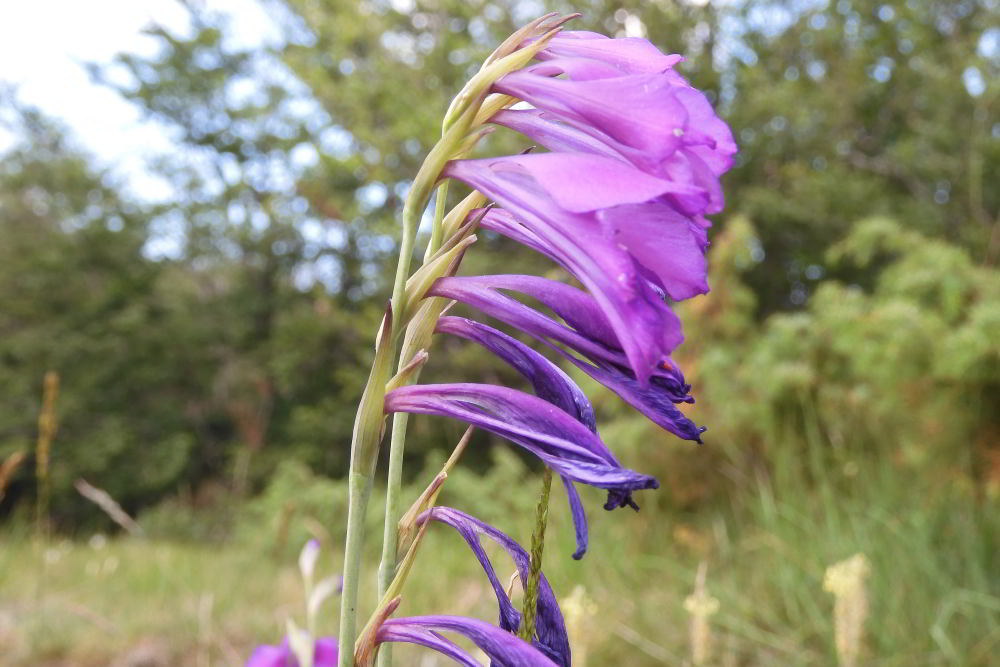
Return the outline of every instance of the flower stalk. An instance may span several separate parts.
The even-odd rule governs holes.
[[[428,156],[420,170],[404,206],[403,217],[403,235],[392,302],[394,306],[416,308],[417,299],[408,300],[403,306],[403,296],[396,298],[401,284],[405,293],[416,220],[411,198],[419,182],[421,190],[416,191],[417,200],[422,202],[421,212],[430,194],[420,176],[426,172],[439,174],[448,160],[463,156],[494,129],[481,127],[486,120],[480,112],[490,87],[502,75],[526,66],[558,31],[558,24],[552,27],[529,47],[516,50],[524,38],[537,36],[533,33],[551,14],[528,25],[500,46],[454,99],[442,123],[442,138]],[[382,556],[377,577],[379,599],[385,595],[394,579],[398,541],[397,523],[401,515],[400,502],[403,457],[408,421],[408,413],[395,413],[393,419],[390,440]],[[424,260],[428,264],[448,240],[461,231],[460,225],[474,205],[481,205],[483,197],[475,192],[454,208],[454,215],[446,216],[449,179],[438,184],[433,225]],[[428,309],[418,322],[405,317],[407,332],[425,329],[428,342],[441,309]],[[391,664],[391,647],[385,647],[378,656],[378,666],[385,667]],[[400,372],[410,361],[405,345],[398,362]],[[408,383],[416,383],[421,372],[419,367],[407,377]],[[503,107],[517,101],[507,96],[500,96]],[[452,154],[448,156],[447,147],[452,147]]]
[[[531,567],[528,581],[524,583],[524,592],[522,620],[518,635],[525,641],[530,642],[535,634],[535,626],[538,596],[538,585],[541,573],[541,567],[552,478],[552,469],[546,466],[543,473],[542,488],[536,510],[536,519],[531,542]]]
[[[399,254],[389,311],[380,332],[375,364],[364,392],[355,425],[348,485],[350,490],[338,661],[339,667],[350,667],[356,630],[358,579],[360,575],[360,554],[364,539],[363,518],[370,494],[378,448],[384,428],[384,415],[381,404],[398,341],[427,289],[411,289],[410,267],[418,222],[446,163],[471,149],[488,132],[473,126],[490,87],[496,79],[528,64],[558,30],[552,29],[528,47],[513,52],[491,63],[473,78],[456,98],[445,119],[443,136],[427,155],[416,176],[404,203]],[[394,573],[396,545],[395,525],[399,517],[399,492],[401,485],[401,471],[407,418],[397,415],[390,441],[390,469],[387,490],[385,543],[379,573],[380,590],[388,586]],[[416,287],[428,287],[437,276],[430,274],[417,281]],[[455,248],[459,261],[463,248]],[[410,361],[402,358],[400,368]],[[391,313],[396,313],[396,322],[392,321]]]

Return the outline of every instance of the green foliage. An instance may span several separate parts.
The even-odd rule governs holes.
[[[1000,376],[1000,345],[990,333],[1000,299],[995,270],[977,265],[964,250],[904,229],[888,219],[878,218],[860,222],[852,234],[829,251],[830,261],[875,267],[872,289],[823,281],[803,312],[774,315],[758,325],[746,320],[741,328],[732,323],[733,312],[724,312],[729,292],[741,293],[733,267],[732,245],[745,244],[749,226],[739,222],[721,242],[714,270],[725,275],[725,293],[712,311],[695,311],[691,329],[696,340],[712,341],[690,352],[697,360],[697,379],[704,387],[698,416],[711,426],[709,437],[739,457],[746,457],[748,444],[766,455],[778,444],[785,449],[811,439],[822,444],[821,462],[836,468],[857,457],[872,462],[883,457],[983,481],[994,427],[985,416],[996,412],[996,391]],[[736,327],[738,338],[727,334]]]
[[[241,543],[248,544],[261,551],[271,548],[279,557],[292,558],[309,538],[317,538],[327,545],[340,545],[345,537],[345,521],[347,506],[346,483],[318,477],[302,464],[294,461],[285,461],[277,466],[263,491],[241,508],[235,536]]]

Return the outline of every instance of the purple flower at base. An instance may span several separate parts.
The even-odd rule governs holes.
[[[593,299],[580,290],[564,284],[532,276],[501,275],[497,276],[454,277],[437,280],[429,294],[457,300],[522,331],[547,344],[617,394],[664,429],[682,438],[699,441],[702,430],[675,407],[676,403],[693,402],[683,376],[668,359],[661,360],[644,385],[636,378],[607,321]],[[567,326],[504,294],[499,290],[510,290],[530,296],[550,308],[567,322]],[[572,350],[586,359],[590,364],[562,350],[556,343]]]
[[[480,563],[496,595],[500,612],[500,628],[515,634],[520,626],[520,613],[515,609],[480,542],[480,536],[485,536],[502,547],[513,560],[522,583],[529,578],[531,567],[531,557],[518,543],[505,534],[482,521],[453,508],[439,506],[427,511],[418,518],[418,525],[430,520],[447,524],[454,528],[467,543]],[[542,574],[539,580],[536,625],[536,635],[532,644],[561,667],[571,667],[571,653],[565,623],[554,594],[546,578]]]
[[[279,646],[265,645],[256,647],[247,662],[245,667],[299,667],[299,663],[292,651],[286,636]],[[328,637],[316,639],[314,646],[313,661],[314,667],[336,667],[338,655],[337,639]]]
[[[481,663],[453,642],[440,635],[438,631],[450,631],[465,635],[490,657],[493,667],[568,667],[568,663],[557,665],[541,651],[505,630],[476,619],[453,616],[419,616],[386,620],[376,632],[376,643],[401,642],[418,644],[432,649],[467,667],[482,667]],[[301,667],[292,652],[286,639],[278,646],[259,646],[253,652],[245,667]],[[338,655],[336,638],[319,638],[315,644],[314,667],[336,667]]]
[[[468,667],[481,667],[480,663],[459,647],[438,633],[442,631],[456,632],[471,640],[491,659],[493,667],[560,667],[535,647],[523,641],[511,633],[478,619],[440,615],[431,615],[386,620],[376,633],[377,642],[407,642],[426,646],[447,655],[457,662]]]
[[[609,499],[606,508],[631,504],[631,491],[659,487],[658,482],[652,477],[623,468],[597,435],[573,417],[551,403],[532,395],[504,387],[468,383],[407,386],[390,391],[385,398],[385,411],[427,414],[454,418],[501,436],[534,454],[557,473],[574,481],[607,490]]]

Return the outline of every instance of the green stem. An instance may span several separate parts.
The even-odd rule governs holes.
[[[400,317],[404,310],[403,302],[405,286],[409,273],[417,225],[417,219],[427,198],[418,196],[417,197],[409,196],[404,205],[402,218],[403,228],[396,274],[393,289],[391,303],[393,313]],[[392,330],[393,350],[395,349],[395,342],[399,340],[399,335],[403,329],[401,321]],[[420,211],[416,210],[413,199],[420,199]],[[384,381],[388,380],[387,376]]]
[[[450,180],[445,180],[438,186],[436,199],[435,216],[430,237],[425,255],[425,261],[428,259],[441,247],[443,227],[442,223],[445,216],[449,186]]]
[[[381,600],[395,577],[398,543],[398,524],[401,514],[400,500],[403,458],[409,413],[395,413],[393,417],[390,445],[382,553],[378,574],[378,595]],[[442,244],[443,224],[446,208],[449,181],[445,180],[438,186],[435,210],[435,215],[431,236],[424,258],[425,263]],[[392,659],[391,645],[386,645],[381,647],[376,660],[377,667],[390,667]],[[401,356],[399,362],[399,369],[403,367],[409,360]],[[410,383],[417,381],[414,375]]]
[[[344,575],[339,633],[339,646],[338,667],[354,667],[354,641],[356,626],[359,575],[364,529],[364,516],[372,486],[372,478],[366,478],[352,468],[349,474],[349,500],[346,544],[345,549]]]
[[[397,345],[406,326],[405,287],[409,273],[418,221],[445,164],[459,152],[486,92],[481,91],[477,96],[473,96],[449,124],[443,136],[427,155],[415,178],[405,202],[402,215],[402,232],[397,269],[392,292],[390,315],[396,318],[389,331],[388,363],[373,368],[365,394],[378,398],[378,410],[363,397],[355,430],[355,440],[352,444],[352,461],[349,483],[351,494],[348,516],[349,527],[345,549],[344,581],[339,641],[338,667],[353,667],[357,608],[358,580],[360,573],[360,556],[363,545],[363,531],[360,524],[351,529],[352,516],[356,525],[362,523],[369,493],[354,495],[355,488],[365,484],[370,492],[383,416],[381,405]],[[393,463],[387,496],[387,514],[398,515],[398,498],[401,475],[403,442],[405,438],[405,420],[399,421],[395,418],[389,458]],[[396,542],[396,517],[385,530],[392,531],[389,541]],[[362,461],[354,461],[355,452],[362,452],[369,457]],[[389,558],[394,568],[395,556],[394,549]],[[380,567],[380,573],[389,571],[389,567]],[[404,427],[397,430],[396,423]]]
[[[340,627],[338,642],[338,667],[353,667],[358,594],[358,581],[360,577],[360,559],[363,548],[364,534],[363,525],[374,474],[374,455],[370,462],[360,463],[353,460],[362,443],[357,441],[352,444],[352,461],[349,476],[350,498],[348,512],[348,526],[345,548]],[[404,311],[405,284],[408,277],[419,211],[426,202],[426,196],[430,188],[424,187],[416,191],[412,190],[404,205],[400,249],[392,295],[390,313],[396,314],[396,320],[388,322],[389,330],[388,363],[376,363],[365,391],[366,395],[375,388],[383,388],[388,380],[397,341],[403,326],[399,318]],[[378,420],[382,419],[381,405],[384,389],[379,394]],[[355,440],[365,430],[356,426]],[[363,397],[358,419],[365,419],[360,414],[365,402]],[[369,433],[374,425],[367,424]],[[374,450],[377,455],[377,442]]]
[[[551,486],[553,474],[551,469],[546,466],[543,475],[543,485],[536,511],[536,521],[532,535],[531,548],[531,566],[528,581],[524,582],[524,594],[522,619],[518,634],[523,641],[530,642],[534,636],[538,594],[538,587],[541,574],[541,567]]]
[[[389,459],[382,555],[378,573],[378,599],[382,599],[392,582],[396,572],[396,555],[398,544],[398,525],[400,510],[400,502],[403,455],[409,413],[394,413],[393,418]],[[381,647],[376,660],[379,667],[386,667],[391,664],[391,644],[386,644]]]

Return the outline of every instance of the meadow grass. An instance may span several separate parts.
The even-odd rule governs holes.
[[[869,612],[859,649],[859,665],[988,665],[1000,646],[1000,580],[996,563],[997,513],[962,490],[933,487],[886,464],[871,462],[839,480],[833,474],[818,482],[774,474],[726,504],[687,512],[649,505],[640,513],[591,511],[591,550],[581,562],[572,561],[572,529],[560,494],[555,494],[544,569],[559,597],[565,600],[578,665],[631,665],[690,664],[690,615],[684,606],[702,562],[707,567],[706,592],[718,601],[718,612],[708,618],[712,641],[706,665],[835,665],[832,595],[822,589],[825,568],[856,553],[864,554],[872,569],[866,581]],[[287,617],[302,619],[302,593],[295,567],[294,544],[275,554],[271,529],[258,531],[262,539],[231,538],[217,543],[131,538],[38,541],[28,531],[5,527],[0,548],[0,654],[9,665],[240,665],[254,644],[279,640]],[[428,534],[398,615],[447,612],[495,620],[495,602],[471,555],[459,537],[441,526]],[[490,489],[535,488],[538,483],[519,459],[504,451],[486,477],[460,469],[449,480],[441,501],[475,498],[473,510],[524,542],[530,533],[530,511],[514,514]],[[444,665],[438,656],[403,647],[396,658],[401,665]],[[378,545],[370,541],[362,600],[372,600]],[[339,553],[326,545],[320,567],[323,574],[339,571]],[[327,603],[320,631],[331,634],[336,626],[336,604]],[[498,573],[503,577],[514,569],[493,550]],[[601,496],[586,489],[585,501],[594,508]],[[300,517],[309,526],[317,519]]]

